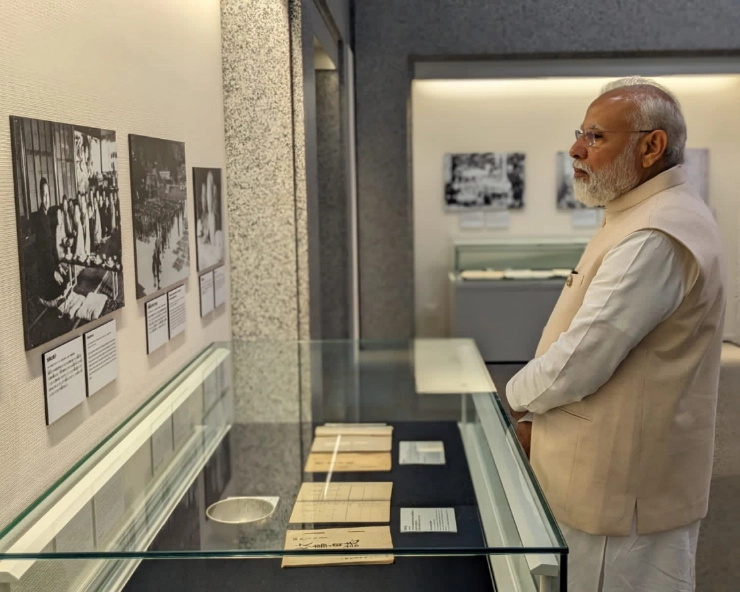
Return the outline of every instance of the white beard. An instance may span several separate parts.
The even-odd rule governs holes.
[[[628,145],[618,157],[598,172],[594,172],[586,165],[578,161],[574,162],[573,166],[588,173],[589,179],[573,178],[574,197],[588,207],[602,207],[639,185],[640,178],[638,172],[633,166],[636,142]]]

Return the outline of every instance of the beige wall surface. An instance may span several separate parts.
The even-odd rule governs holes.
[[[447,274],[452,268],[452,243],[453,239],[482,240],[518,236],[590,236],[595,230],[573,229],[570,213],[557,212],[556,203],[556,153],[570,148],[587,108],[607,80],[594,78],[574,79],[486,80],[456,81],[415,81],[412,86],[412,118],[415,309],[417,334],[421,336],[440,336],[448,332],[447,297]],[[716,213],[725,248],[728,268],[728,305],[725,334],[728,339],[738,337],[738,232],[737,188],[740,184],[740,170],[736,164],[740,159],[740,76],[704,76],[700,77],[666,77],[659,80],[676,94],[683,107],[688,129],[687,147],[709,148],[709,203]],[[525,207],[522,211],[511,210],[511,227],[506,230],[460,230],[458,214],[444,211],[443,157],[445,153],[492,152],[526,152],[525,177]]]
[[[0,352],[0,524],[6,524],[160,387],[178,369],[210,342],[230,338],[230,305],[201,320],[200,316],[193,214],[192,166],[225,167],[220,4],[218,0],[30,0],[19,1],[3,0],[0,10],[0,174]],[[122,227],[125,307],[112,315],[29,352],[24,351],[21,301],[8,115],[36,118],[115,130],[117,138]],[[137,302],[128,157],[128,133],[161,137],[186,142],[191,271],[187,281],[187,331],[151,355],[147,356],[143,299]],[[112,318],[117,322],[120,365],[120,378],[49,427],[45,425],[41,357],[42,353]]]

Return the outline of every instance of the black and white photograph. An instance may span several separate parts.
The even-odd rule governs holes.
[[[557,210],[591,209],[575,197],[573,185],[573,160],[569,153],[564,151],[558,151],[556,158],[557,173],[556,178],[556,190]]]
[[[117,162],[116,136],[114,131],[12,116],[10,120],[24,323],[25,349],[30,350],[89,322],[103,317],[124,306],[120,205]]]
[[[456,211],[469,208],[484,209],[522,209],[525,204],[525,153],[511,152],[509,153],[486,153],[448,154],[444,155],[445,210]]]
[[[129,134],[131,182],[136,261],[137,299],[144,298],[187,278],[190,271],[187,206],[187,186],[184,143]]]
[[[193,168],[193,191],[195,199],[197,268],[200,272],[223,262],[225,250],[224,244],[223,219],[224,194],[222,189],[221,168]]]

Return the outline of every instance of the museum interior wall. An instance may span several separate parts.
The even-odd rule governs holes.
[[[188,0],[181,2],[115,2],[108,0],[70,0],[52,3],[42,0],[31,0],[21,3],[4,3],[0,32],[0,248],[4,258],[0,271],[0,446],[4,459],[0,472],[3,504],[0,510],[0,525],[8,522],[147,399],[178,369],[209,343],[230,338],[229,303],[203,318],[199,315],[199,284],[197,272],[192,167],[225,167],[220,5],[218,0]],[[24,345],[24,326],[9,119],[10,115],[115,130],[117,143],[119,220],[114,222],[121,236],[124,306],[93,323],[88,323],[26,352]],[[179,246],[183,254],[190,252],[190,265],[180,266],[186,291],[186,330],[148,356],[143,299],[138,299],[129,157],[128,133],[176,140],[185,144],[186,209],[190,222],[189,239]],[[45,425],[44,391],[41,356],[45,352],[113,318],[117,324],[120,371],[117,379],[49,426]],[[50,145],[33,157],[40,171],[52,161]],[[40,322],[53,321],[53,312],[47,310]],[[52,194],[52,204],[58,200],[58,185]],[[40,133],[33,141],[49,137]]]
[[[412,141],[415,313],[417,336],[448,336],[450,332],[448,303],[449,287],[448,274],[454,264],[451,245],[454,240],[480,240],[551,236],[590,236],[596,229],[574,227],[573,210],[558,209],[558,152],[568,150],[574,141],[574,130],[579,127],[587,107],[608,79],[590,78],[553,78],[516,80],[415,80],[412,85]],[[676,94],[683,107],[688,129],[688,148],[709,149],[708,202],[715,212],[724,242],[729,277],[736,276],[739,215],[735,188],[740,184],[740,173],[735,165],[740,157],[740,117],[736,106],[740,103],[740,76],[668,76],[657,79]],[[524,178],[523,207],[508,210],[508,228],[466,228],[465,214],[445,207],[445,154],[490,153],[524,153]],[[734,340],[737,323],[737,282],[730,281],[725,337]]]
[[[408,118],[411,76],[410,59],[477,56],[496,57],[511,55],[538,57],[563,55],[608,56],[624,52],[636,57],[654,52],[699,52],[707,50],[736,50],[740,47],[736,32],[740,26],[740,6],[731,0],[713,0],[699,4],[690,1],[645,3],[634,0],[597,6],[584,0],[528,0],[517,2],[468,0],[452,3],[432,3],[416,0],[389,4],[380,0],[365,0],[355,3],[355,34],[357,111],[358,207],[360,274],[361,332],[364,337],[410,336],[414,331],[414,269],[413,208],[410,182]]]
[[[299,352],[278,342],[309,337],[308,253],[303,128],[302,42],[301,1],[225,0],[221,4],[223,36],[223,61],[225,132],[228,183],[233,192],[228,203],[231,223],[232,299],[232,329],[235,342],[235,384],[246,392],[258,392],[254,385],[271,385],[263,391],[270,394],[259,400],[243,400],[236,417],[249,416],[252,421],[278,422],[295,419],[300,412],[301,374],[289,372],[266,376],[251,370],[256,367],[265,368],[264,359],[274,359],[275,366],[300,367],[293,361]],[[238,342],[255,339],[271,341],[262,349],[240,347]],[[265,356],[257,361],[253,356]]]

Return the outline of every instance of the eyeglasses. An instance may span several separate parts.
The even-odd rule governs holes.
[[[603,139],[603,133],[625,133],[629,134],[640,133],[649,133],[656,130],[628,130],[624,131],[620,130],[589,130],[584,132],[580,130],[575,130],[575,137],[577,142],[582,137],[584,138],[588,147],[595,146],[596,142]]]

